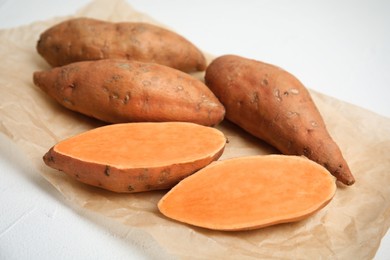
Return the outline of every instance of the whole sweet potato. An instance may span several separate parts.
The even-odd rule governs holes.
[[[159,63],[171,67],[187,72],[196,71],[203,71],[206,67],[205,57],[199,49],[186,39],[180,35],[171,31],[151,24],[143,23],[133,23],[127,22],[115,23],[88,18],[77,18],[62,22],[48,29],[40,35],[37,45],[37,51],[51,66],[60,66],[79,61],[115,58]]]
[[[353,184],[355,180],[338,146],[328,132],[321,116],[308,91],[299,80],[289,73],[282,69],[273,65],[233,55],[225,55],[214,60],[207,68],[205,78],[206,83],[226,108],[226,118],[250,133],[274,146],[284,154],[295,155],[303,155],[327,168],[338,180],[347,185]]]
[[[55,100],[67,108],[109,123],[152,121],[158,122],[165,121],[185,121],[210,126],[218,124],[224,117],[225,109],[215,96],[204,83],[188,74],[175,69],[158,64],[124,60],[106,59],[102,60],[78,62],[44,71],[35,72],[33,76],[34,83]]]

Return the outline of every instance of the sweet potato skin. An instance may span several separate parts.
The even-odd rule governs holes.
[[[299,80],[285,70],[269,64],[234,55],[225,55],[214,60],[207,68],[205,78],[206,84],[214,93],[225,107],[226,111],[226,118],[239,126],[248,132],[272,145],[284,154],[293,155],[303,155],[324,166],[341,182],[351,186],[355,181],[341,151],[328,132],[324,122],[308,91]]]
[[[106,59],[102,60],[78,62],[44,71],[35,72],[33,76],[34,83],[55,100],[67,108],[109,123],[136,122],[147,121],[151,122],[174,121],[191,122],[209,126],[217,125],[224,117],[225,109],[219,101],[203,82],[183,72],[158,64],[133,61]]]
[[[206,66],[206,61],[204,56],[200,50],[185,38],[171,31],[151,24],[143,23],[133,23],[127,22],[115,23],[89,18],[75,18],[60,23],[48,29],[41,34],[36,47],[39,54],[52,66],[62,66],[74,62],[87,60],[108,59],[106,58],[137,60],[147,62],[154,62],[188,72],[205,70]]]
[[[90,131],[99,131],[104,128],[107,129],[120,127],[133,126],[126,131],[129,140],[136,134],[134,128],[143,129],[149,129],[155,125],[163,126],[168,125],[179,129],[191,131],[196,135],[198,133],[197,129],[202,128],[214,138],[213,145],[207,148],[210,152],[207,156],[204,154],[191,160],[181,160],[177,159],[174,163],[170,162],[162,165],[154,165],[134,166],[134,167],[119,165],[115,161],[115,157],[127,156],[122,154],[126,151],[136,153],[137,151],[135,147],[126,147],[126,143],[118,147],[113,147],[116,141],[110,142],[116,138],[115,133],[110,139],[102,135],[96,137],[96,139],[103,138],[107,140],[104,148],[96,145],[96,153],[102,153],[107,152],[112,155],[104,164],[98,160],[88,160],[72,155],[72,153],[66,153],[57,147],[63,142],[67,142],[68,138],[62,141],[50,148],[48,152],[43,156],[43,160],[46,165],[52,168],[63,172],[75,180],[93,186],[119,193],[133,193],[147,191],[168,189],[171,188],[183,179],[216,160],[221,156],[224,150],[226,139],[222,132],[214,128],[207,128],[203,126],[187,123],[182,123],[171,122],[167,123],[136,123],[118,124],[110,125],[94,129]],[[153,157],[159,158],[159,152],[157,148],[153,153]],[[78,149],[80,149],[80,142],[76,142]],[[162,127],[155,129],[164,132]],[[150,136],[150,140],[155,140],[154,136]],[[90,133],[88,131],[80,134],[81,135]],[[166,144],[170,144],[170,140],[166,140]],[[179,145],[189,145],[184,142]],[[176,149],[173,145],[169,149]],[[131,158],[128,160],[131,166]],[[160,134],[154,130],[156,135]],[[161,144],[156,143],[156,147]],[[108,151],[106,147],[110,147]]]

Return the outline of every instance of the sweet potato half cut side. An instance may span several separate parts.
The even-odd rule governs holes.
[[[167,193],[158,203],[159,210],[166,216],[177,221],[209,229],[231,231],[255,229],[277,224],[297,221],[307,218],[328,204],[336,192],[335,178],[322,166],[304,157],[284,155],[268,155],[264,156],[253,156],[230,159],[213,163],[182,181]]]
[[[45,163],[52,168],[62,171],[73,178],[81,182],[116,192],[127,193],[171,188],[181,180],[219,158],[223,152],[226,141],[224,134],[215,128],[207,127],[191,123],[177,122],[165,123],[129,123],[108,125],[85,132],[60,142],[50,149],[43,158]]]

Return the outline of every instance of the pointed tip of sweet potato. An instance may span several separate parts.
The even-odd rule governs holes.
[[[47,71],[37,71],[33,73],[33,81],[34,85],[46,92],[48,88],[48,86],[52,84],[53,80],[51,74]]]
[[[355,179],[347,165],[347,168],[341,171],[339,171],[337,170],[332,173],[335,177],[336,175],[337,180],[346,185],[349,186],[353,185],[355,183]]]
[[[42,73],[41,71],[37,71],[33,73],[33,82],[36,86],[40,86],[41,85],[41,81]]]

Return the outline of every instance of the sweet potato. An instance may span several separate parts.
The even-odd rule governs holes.
[[[168,217],[184,223],[215,230],[221,230],[230,231],[255,229],[277,224],[297,221],[307,218],[328,204],[334,196],[336,190],[335,179],[324,167],[304,157],[283,155],[267,155],[263,156],[256,156],[242,157],[215,162],[183,180],[168,192],[158,203],[159,210]]]
[[[176,122],[168,122],[166,123],[134,123],[114,124],[93,129],[62,141],[51,148],[43,157],[45,163],[52,168],[62,171],[78,181],[115,192],[128,193],[171,188],[182,179],[207,165],[220,157],[223,152],[226,141],[224,134],[217,129],[190,123]]]
[[[185,73],[172,68],[157,64],[132,61],[107,59],[103,60],[78,62],[44,71],[35,72],[33,76],[34,83],[50,96],[67,108],[101,120],[106,122],[115,123],[147,121],[179,121],[192,122],[209,126],[218,124],[223,119],[225,111],[223,106],[203,82]]]
[[[328,132],[321,116],[308,91],[296,77],[282,69],[270,64],[233,55],[227,55],[216,58],[209,66],[206,71],[205,82],[226,108],[226,118],[253,135],[267,142],[285,154],[292,155],[303,155],[324,166],[341,182],[347,185],[352,185],[355,181],[341,151]]]
[[[203,71],[206,67],[206,61],[204,56],[200,50],[185,38],[171,31],[151,24],[143,23],[133,23],[127,22],[115,23],[88,18],[77,18],[64,21],[48,29],[41,34],[37,44],[37,51],[51,66],[62,66],[74,62],[88,60],[93,60],[110,58],[136,60],[147,62],[154,62],[181,70],[186,72],[197,71]]]

